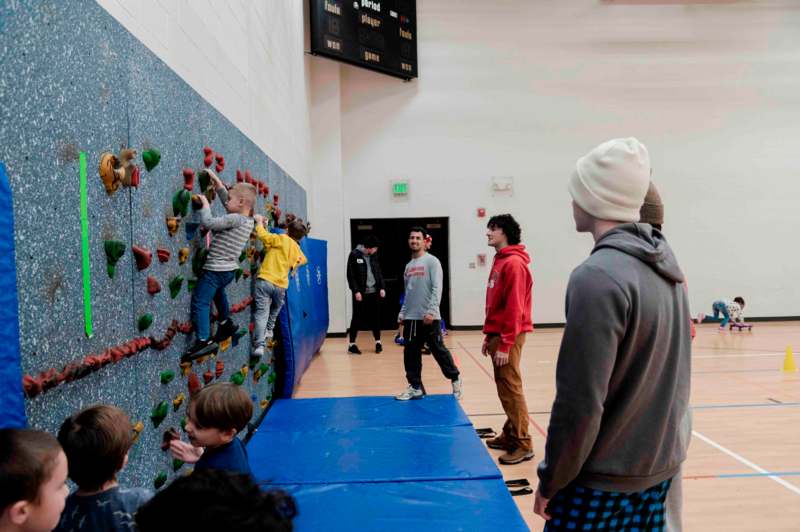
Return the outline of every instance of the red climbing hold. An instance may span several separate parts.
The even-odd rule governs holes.
[[[206,146],[203,149],[204,155],[206,156],[210,156],[213,154],[213,150],[210,147]]]
[[[42,392],[42,385],[40,380],[29,375],[25,375],[23,378],[23,388],[26,396],[30,398],[36,397],[38,395]]]
[[[131,175],[130,180],[130,187],[137,188],[140,183],[140,168],[136,165],[132,165]]]
[[[221,360],[217,360],[215,370],[215,374],[216,378],[220,378],[223,375],[225,366],[223,361]]]
[[[209,384],[214,378],[214,373],[213,373],[209,370],[207,370],[203,375],[203,379],[205,383],[205,384]]]
[[[244,182],[244,178],[241,172],[241,170],[237,169],[236,172],[236,181],[239,182]]]
[[[215,167],[215,171],[218,173],[221,173],[224,169],[224,165],[217,163]]]
[[[224,157],[220,154],[219,153],[215,155],[215,159],[218,164],[224,164]]]
[[[203,163],[206,168],[210,167],[213,163],[213,158],[211,154],[205,156],[204,161]]]
[[[273,197],[273,204],[277,206],[279,202],[279,194],[274,194]]]
[[[133,245],[132,250],[135,258],[137,270],[141,271],[147,268],[151,264],[152,258],[152,253],[146,248],[135,245]]]
[[[156,252],[159,260],[162,263],[168,262],[171,254],[170,251],[164,248],[157,248]]]
[[[253,334],[254,330],[254,322],[250,322],[249,327],[249,331],[251,335]]]
[[[184,168],[182,172],[184,180],[184,189],[191,192],[193,188],[195,175],[194,170],[190,168]]]
[[[161,286],[159,282],[152,276],[148,276],[147,281],[147,290],[150,295],[155,295],[161,291]]]
[[[253,178],[249,170],[246,170],[244,176],[245,182],[251,184],[253,184]]]
[[[202,389],[202,385],[197,375],[192,371],[188,376],[188,389],[191,397],[198,393]]]

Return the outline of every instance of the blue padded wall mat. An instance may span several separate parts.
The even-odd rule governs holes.
[[[470,421],[451,394],[445,395],[429,395],[423,400],[402,402],[386,396],[277,400],[272,406],[265,423],[261,426],[260,431],[312,430],[329,428],[342,431],[366,428],[395,427],[458,426],[471,426]]]
[[[248,452],[254,477],[258,482],[270,484],[376,482],[501,478],[501,474],[471,426],[454,427],[366,428],[354,430],[319,429],[315,430],[258,431],[248,444]],[[269,413],[265,421],[269,424]]]
[[[508,532],[529,530],[502,479],[420,482],[405,482],[373,484],[339,484],[279,486],[297,499],[299,515],[293,523],[298,532],[323,530],[331,532],[361,530],[432,532],[493,530]]]

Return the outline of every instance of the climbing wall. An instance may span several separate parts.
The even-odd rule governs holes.
[[[202,194],[199,176],[208,161],[225,182],[247,181],[256,184],[260,192],[256,211],[268,215],[277,208],[306,217],[305,192],[274,162],[93,1],[14,1],[0,5],[0,101],[0,161],[6,165],[13,193],[21,358],[29,425],[55,432],[64,418],[83,407],[99,402],[114,404],[127,411],[139,436],[120,482],[135,486],[151,486],[183,471],[160,446],[165,429],[180,428],[192,382],[200,386],[220,380],[239,382],[253,395],[256,421],[272,395],[275,377],[271,352],[258,361],[250,360],[249,333],[252,288],[261,245],[252,240],[242,254],[241,273],[227,291],[240,331],[217,356],[180,368],[179,357],[192,338],[188,304],[208,240],[197,228],[191,204],[182,212],[187,196]],[[84,157],[88,270],[83,268],[81,208],[81,153]],[[107,184],[100,177],[100,166],[122,156],[121,147],[137,150],[135,156],[115,174],[110,164]],[[224,212],[217,200],[212,209],[218,215]]]

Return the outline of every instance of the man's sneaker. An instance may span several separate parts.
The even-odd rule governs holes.
[[[181,362],[190,362],[194,360],[210,354],[217,351],[218,347],[217,343],[209,339],[210,340],[196,340],[181,357]]]
[[[509,452],[513,450],[513,445],[507,440],[503,434],[501,435],[486,441],[487,447],[498,450],[503,450]]]
[[[253,351],[252,355],[253,357],[257,357],[259,358],[263,356],[265,350],[263,345],[259,346],[257,346]]]
[[[382,343],[379,341],[377,341],[375,345],[375,353],[379,354],[380,353],[383,351]]]
[[[457,400],[461,400],[463,396],[463,381],[459,378],[452,382],[452,386],[453,394]]]
[[[358,355],[362,354],[362,353],[356,344],[350,344],[348,348],[348,353],[353,354],[358,354]]]
[[[421,399],[424,397],[424,393],[422,390],[414,388],[413,386],[409,385],[403,392],[395,397],[396,400],[404,401]]]
[[[524,461],[531,460],[534,456],[534,451],[521,448],[518,448],[513,451],[509,451],[499,457],[498,460],[501,464],[506,465],[518,464]]]
[[[216,333],[214,337],[214,341],[219,342],[231,337],[235,333],[238,331],[239,327],[232,319],[228,318],[218,324]]]
[[[421,349],[421,353],[424,355],[431,355],[431,351],[427,344],[425,344]]]
[[[705,317],[705,314],[701,312],[701,313],[698,314],[697,319],[697,323],[700,324],[704,321]]]

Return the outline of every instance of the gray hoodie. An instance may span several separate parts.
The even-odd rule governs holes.
[[[590,257],[574,270],[569,281],[566,298],[566,324],[556,370],[556,397],[552,407],[544,460],[539,464],[540,491],[547,499],[572,482],[603,491],[632,492],[644,490],[674,476],[685,458],[690,434],[688,408],[690,381],[690,335],[688,300],[681,284],[684,278],[671,249],[662,234],[647,224],[623,224],[604,234],[596,244]]]

